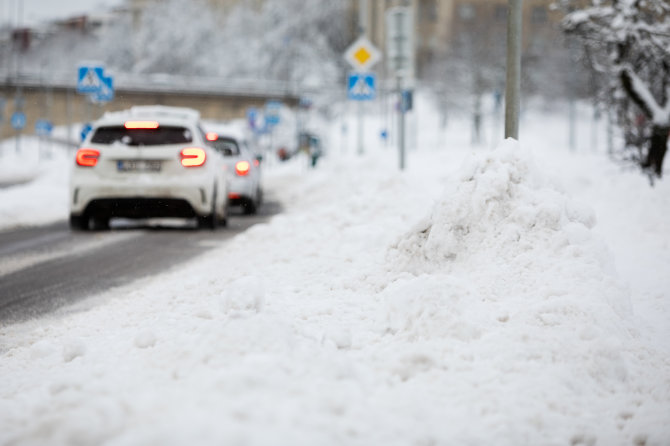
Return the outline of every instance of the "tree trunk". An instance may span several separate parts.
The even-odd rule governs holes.
[[[667,150],[668,139],[670,131],[670,126],[666,125],[653,125],[652,130],[647,158],[643,163],[642,167],[652,170],[659,178],[662,177],[663,165],[664,158]]]

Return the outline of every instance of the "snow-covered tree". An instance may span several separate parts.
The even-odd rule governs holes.
[[[103,28],[87,31],[68,31],[55,29],[48,39],[39,40],[24,56],[23,67],[25,72],[38,72],[44,66],[51,72],[69,72],[82,60],[94,60],[102,62],[115,73],[159,73],[232,79],[289,81],[304,87],[323,88],[341,81],[346,67],[341,55],[351,40],[351,25],[347,11],[348,2],[321,0],[266,0],[261,3],[241,0],[233,10],[218,9],[205,0],[190,0],[186,8],[184,0],[163,0],[148,3],[142,10],[114,16]],[[11,49],[0,46],[0,63],[8,57]]]
[[[666,153],[670,128],[670,3],[666,0],[590,0],[586,2],[578,0],[560,0],[560,4],[569,11],[563,23],[566,32],[578,38],[583,44],[589,65],[606,84],[602,86],[608,99],[608,106],[615,109],[618,123],[628,135],[638,134],[637,145],[640,151],[639,162],[642,167],[658,177],[662,175],[664,158]],[[628,143],[635,143],[634,138],[627,138]]]

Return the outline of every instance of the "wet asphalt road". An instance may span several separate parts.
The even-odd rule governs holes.
[[[233,212],[226,227],[221,227],[216,230],[201,230],[190,227],[159,227],[123,225],[108,231],[71,232],[66,221],[40,227],[16,229],[0,232],[0,325],[18,322],[52,313],[99,293],[172,268],[224,243],[229,239],[258,223],[264,222],[282,210],[279,203],[270,201],[263,204],[256,215],[248,216]]]

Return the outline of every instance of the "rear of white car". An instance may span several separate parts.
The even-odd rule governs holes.
[[[216,126],[210,125],[208,129],[216,129],[212,132],[208,132],[206,136],[209,144],[224,156],[229,174],[229,188],[228,197],[230,206],[241,206],[243,211],[247,214],[252,214],[256,213],[261,203],[263,194],[261,182],[261,165],[259,160],[241,131],[235,128],[221,125]]]
[[[76,155],[75,165],[71,176],[70,199],[70,224],[73,229],[89,229],[91,222],[94,227],[107,228],[110,218],[197,218],[199,226],[213,228],[226,221],[228,188],[224,159],[208,146],[200,126],[197,111],[167,107],[135,107],[129,111],[108,114],[96,123]]]

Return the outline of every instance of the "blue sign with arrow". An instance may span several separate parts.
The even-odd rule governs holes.
[[[80,135],[82,143],[83,142],[91,131],[93,127],[92,126],[90,123],[84,123],[81,130]]]
[[[348,81],[348,86],[347,90],[348,98],[352,100],[363,101],[373,100],[376,95],[376,77],[374,73],[354,72],[349,74]]]
[[[95,93],[93,97],[95,101],[100,102],[109,102],[114,99],[114,87],[113,80],[112,76],[103,75],[100,79],[101,83],[100,89]]]

